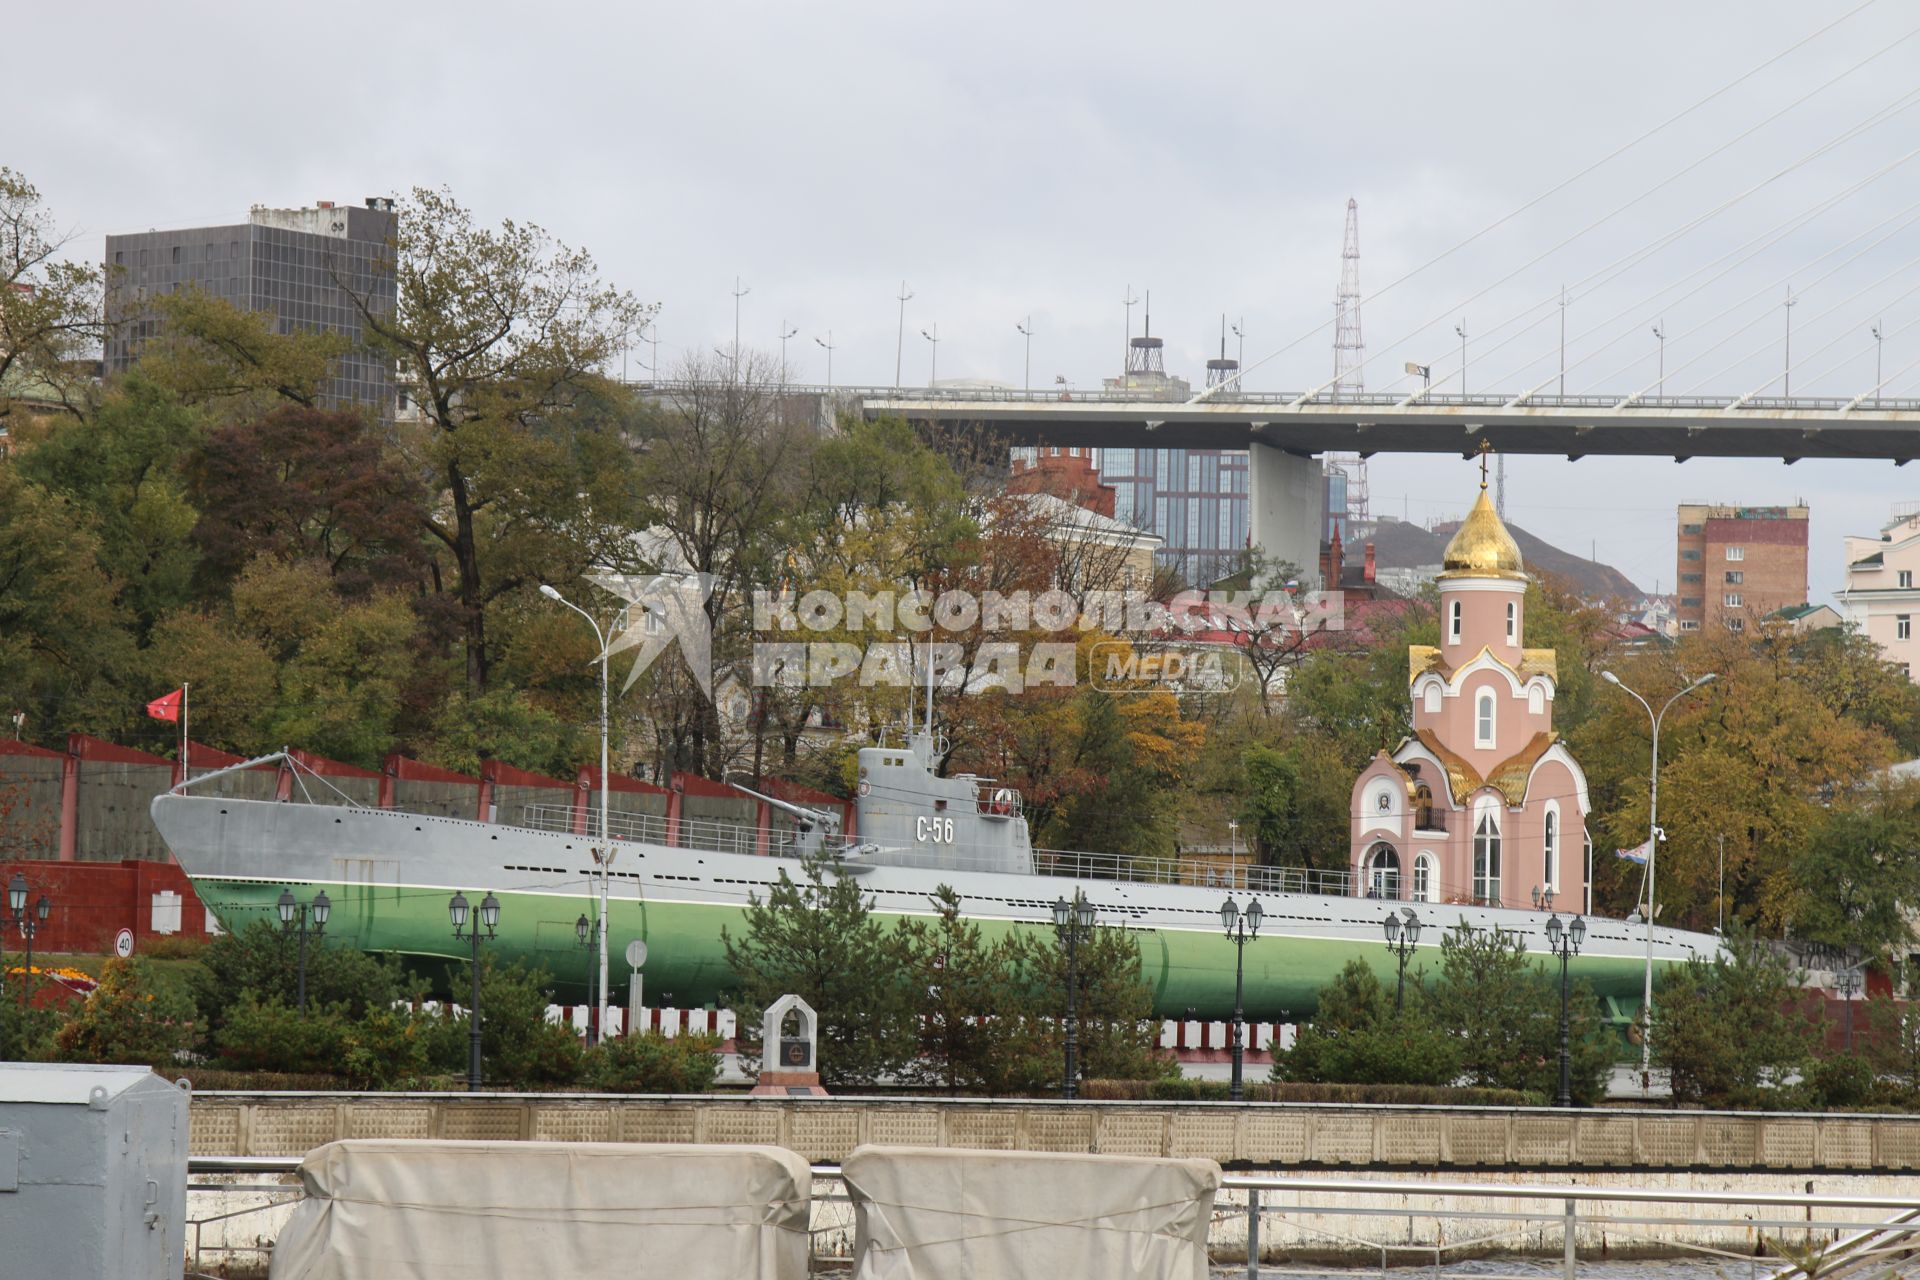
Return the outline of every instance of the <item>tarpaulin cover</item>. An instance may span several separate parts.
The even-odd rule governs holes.
[[[786,1149],[763,1146],[396,1140],[350,1140],[321,1145],[306,1156],[299,1171],[306,1194],[277,1240],[270,1273],[274,1280],[474,1280],[475,1276],[670,1277],[674,1280],[805,1277],[807,1266],[810,1183],[808,1163]]]
[[[933,1280],[1149,1276],[1206,1279],[1210,1211],[1222,1174],[1211,1160],[914,1148],[859,1147],[842,1163],[856,1215],[856,1280]]]

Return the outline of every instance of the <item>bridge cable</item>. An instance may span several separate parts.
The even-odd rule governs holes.
[[[1879,0],[1866,0],[1746,71],[1682,110],[1675,113],[1445,250],[1365,296],[1374,300],[1421,274],[1597,170],[1628,151],[1688,117],[1750,79],[1863,12]],[[1248,374],[1330,327],[1331,320],[1314,325],[1295,339],[1188,400],[1189,404],[1202,402],[1219,391],[1236,385]],[[1310,395],[1333,384],[1327,383]]]
[[[1916,148],[1861,179],[1774,225],[1711,261],[1621,307],[1610,316],[1577,333],[1572,340],[1576,343],[1602,332],[1642,307],[1664,309],[1691,298],[1795,231],[1800,230],[1826,212],[1919,156],[1920,148]],[[1672,234],[1594,286],[1599,289],[1728,206],[1724,204]],[[1569,372],[1624,341],[1638,330],[1628,329],[1565,366]],[[1553,314],[1550,309],[1518,333],[1480,354],[1482,360],[1536,328]],[[1516,378],[1526,370],[1553,356],[1550,350],[1532,358],[1489,385]],[[1555,380],[1551,377],[1514,396],[1506,407],[1518,406]],[[1714,273],[1680,295],[1660,301],[1664,295],[1709,271]],[[1604,272],[1596,272],[1570,288],[1578,292]],[[1530,310],[1549,309],[1555,299],[1551,296]],[[1760,189],[1756,187],[1726,203],[1730,204]]]
[[[1796,108],[1920,34],[1920,27],[1916,27],[1732,138],[1677,169],[1659,181],[1460,301],[1445,307],[1425,323],[1379,348],[1357,367],[1362,368],[1375,359],[1458,312],[1463,306],[1482,298],[1664,188],[1697,170],[1701,165],[1741,143]],[[1334,384],[1330,381],[1294,400],[1293,405],[1304,403]],[[1897,105],[1881,109],[1876,116],[1906,107]],[[1883,122],[1870,117],[1867,127]]]

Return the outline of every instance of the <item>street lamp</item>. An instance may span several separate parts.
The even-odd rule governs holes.
[[[1016,328],[1023,336],[1025,340],[1025,361],[1023,379],[1023,391],[1030,391],[1031,351],[1031,340],[1033,333],[1030,314],[1024,322],[1017,323]]]
[[[938,334],[938,326],[937,321],[931,325],[930,330],[926,329],[921,330],[922,336],[932,344],[932,348],[929,387],[933,387],[937,382],[937,353],[938,345],[941,340]]]
[[[481,981],[479,960],[482,926],[489,940],[494,938],[501,908],[496,897],[490,891],[484,896],[469,930],[470,904],[463,892],[457,892],[448,904],[455,939],[470,939],[471,955],[470,1053],[468,1085],[470,1091],[477,1091],[482,1085],[482,1041],[480,1015],[480,993]]]
[[[597,996],[589,1026],[589,1045],[598,1044],[600,1027],[605,1014],[608,967],[606,923],[609,891],[609,871],[614,855],[609,826],[609,795],[608,638],[597,619],[568,600],[553,586],[544,583],[538,588],[542,595],[567,607],[587,620],[599,644],[600,687],[599,727],[600,751],[599,804],[599,832],[601,844],[594,856],[599,882],[599,912],[597,962]]]
[[[1650,1087],[1651,1056],[1654,887],[1658,843],[1661,835],[1657,820],[1659,745],[1660,725],[1668,709],[1682,697],[1718,678],[1716,673],[1708,673],[1696,679],[1672,696],[1656,715],[1645,698],[1624,683],[1610,670],[1602,670],[1602,679],[1623,690],[1640,703],[1649,716],[1651,727],[1651,752],[1649,818],[1649,840],[1647,846],[1647,893],[1645,906],[1646,954],[1643,1001],[1643,1059],[1642,1074],[1643,1092]]]
[[[1236,978],[1231,1047],[1232,1057],[1232,1075],[1229,1098],[1234,1102],[1243,1101],[1244,1008],[1243,1000],[1244,945],[1256,936],[1265,914],[1257,898],[1252,898],[1243,912],[1233,897],[1229,896],[1219,910],[1226,936],[1236,947]]]
[[[9,883],[8,898],[13,920],[25,939],[25,969],[22,980],[22,1003],[23,1009],[31,998],[34,941],[40,928],[49,917],[51,908],[50,899],[43,893],[28,911],[29,886],[23,874],[16,873]]]
[[[1854,996],[1861,990],[1861,975],[1859,969],[1849,968],[1838,973],[1836,980],[1836,986],[1846,1004],[1845,1021],[1845,1052],[1852,1053],[1854,1045],[1854,1027],[1853,1004]]]
[[[1396,1016],[1402,1012],[1404,1000],[1404,977],[1408,959],[1416,946],[1423,925],[1412,908],[1404,908],[1401,914],[1390,913],[1384,918],[1383,925],[1387,948],[1397,957],[1398,967],[1395,1008]]]
[[[835,349],[835,345],[832,340],[831,330],[828,330],[825,339],[816,336],[813,340],[827,352],[827,388],[830,393],[833,388],[832,354]]]
[[[284,932],[292,932],[297,928],[299,939],[297,978],[297,1009],[303,1016],[306,1010],[306,978],[308,937],[310,933],[317,936],[323,932],[330,915],[331,904],[324,890],[317,893],[310,903],[298,903],[289,888],[284,888],[275,905]]]
[[[787,384],[787,372],[786,345],[788,340],[797,334],[797,328],[790,329],[786,327],[783,321],[780,327],[779,338],[781,346],[780,367],[781,371],[780,382],[783,391]]]
[[[1561,984],[1559,1064],[1559,1087],[1556,1106],[1571,1107],[1570,1080],[1570,1031],[1568,999],[1570,958],[1579,953],[1587,931],[1584,919],[1577,915],[1565,927],[1556,914],[1551,916],[1545,926],[1551,948],[1561,963]]]
[[[1090,934],[1095,922],[1095,910],[1082,891],[1077,888],[1072,904],[1057,898],[1052,908],[1054,924],[1065,949],[1067,961],[1067,1020],[1065,1046],[1065,1074],[1062,1097],[1072,1101],[1077,1095],[1076,1053],[1077,1049],[1077,1013],[1076,998],[1077,976],[1077,942],[1083,934]]]

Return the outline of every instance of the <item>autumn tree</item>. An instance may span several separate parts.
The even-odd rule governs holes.
[[[98,267],[63,260],[61,255],[72,237],[60,230],[36,188],[19,172],[0,165],[0,427],[7,427],[22,400],[56,404],[73,413],[84,411],[93,383],[93,365],[103,333],[104,280]]]
[[[395,464],[377,427],[356,413],[285,406],[256,419],[214,429],[185,462],[189,499],[201,514],[192,533],[206,571],[228,581],[260,555],[289,563],[309,561],[321,564],[344,592],[360,594],[377,584],[419,584],[425,579],[426,559],[419,530],[428,516],[419,478]]]
[[[481,227],[449,192],[415,188],[398,221],[389,264],[398,297],[392,310],[343,270],[335,276],[350,295],[373,345],[392,355],[420,422],[400,438],[410,462],[438,488],[422,518],[423,533],[444,550],[458,607],[467,692],[485,693],[496,648],[488,630],[491,605],[545,577],[574,576],[600,551],[612,554],[624,539],[632,495],[618,412],[600,411],[615,394],[601,372],[626,337],[650,312],[629,294],[603,282],[591,254],[558,243],[539,227],[506,220],[496,231]]]
[[[322,388],[351,344],[338,332],[297,328],[281,333],[274,312],[239,307],[193,287],[149,299],[158,331],[140,347],[139,367],[147,378],[188,405],[216,405],[222,417],[243,420],[269,412],[279,403],[314,409],[320,406]]]

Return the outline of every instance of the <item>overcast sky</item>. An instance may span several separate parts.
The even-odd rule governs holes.
[[[902,281],[906,282],[906,380],[924,381],[938,323],[940,376],[1022,382],[1018,323],[1032,316],[1034,383],[1092,386],[1120,362],[1127,290],[1151,296],[1170,371],[1201,379],[1224,315],[1245,326],[1250,389],[1296,389],[1328,379],[1345,201],[1359,200],[1368,389],[1403,385],[1406,360],[1431,361],[1445,389],[1459,389],[1458,321],[1469,329],[1467,390],[1520,390],[1557,374],[1560,286],[1567,284],[1567,390],[1636,390],[1656,380],[1654,322],[1665,319],[1667,391],[1750,392],[1782,370],[1787,281],[1806,292],[1793,309],[1793,391],[1851,395],[1873,384],[1873,319],[1884,316],[1887,374],[1920,360],[1920,162],[1902,159],[1920,138],[1920,10],[1881,0],[1457,253],[1391,289],[1400,277],[1832,22],[1854,4],[1484,3],[1033,4],[367,4],[106,3],[32,6],[9,17],[9,96],[16,108],[0,160],[28,174],[91,258],[108,232],[238,221],[251,204],[293,206],[446,185],[483,220],[525,219],[595,253],[609,279],[660,305],[661,363],[731,341],[737,276],[743,342],[777,352],[784,323],[796,377],[823,379],[830,330],[836,382],[892,383]],[[1872,532],[1920,478],[1882,463],[1516,459],[1508,466],[1510,518],[1569,550],[1593,548],[1644,586],[1672,590],[1676,501],[1811,502],[1815,599],[1840,585],[1841,534]],[[1471,464],[1444,457],[1381,456],[1371,467],[1374,510],[1426,520],[1460,513],[1473,493]],[[1722,257],[1808,213],[1814,216],[1743,262]],[[1623,270],[1615,264],[1701,218],[1687,234]],[[1883,121],[1804,164],[1802,157],[1879,116]],[[1920,366],[1888,392],[1920,395]]]

